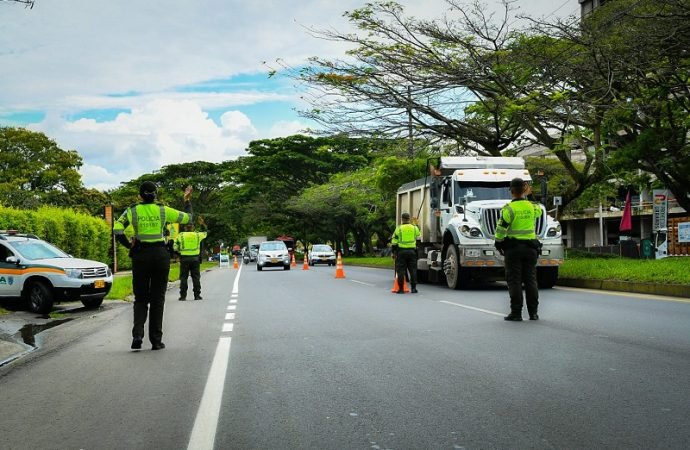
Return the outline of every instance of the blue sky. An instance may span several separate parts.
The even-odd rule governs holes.
[[[363,6],[365,1],[345,0],[83,0],[36,0],[33,10],[16,3],[0,0],[0,126],[20,126],[43,132],[65,149],[77,150],[83,158],[82,178],[86,186],[104,190],[169,164],[202,160],[218,162],[243,156],[249,141],[289,135],[317,126],[300,117],[296,111],[309,107],[300,101],[301,93],[286,76],[268,77],[269,67],[278,59],[290,66],[302,66],[310,56],[343,57],[345,46],[311,36],[307,27],[353,32],[342,13]],[[526,14],[567,16],[579,12],[578,1],[520,0],[514,3]],[[399,0],[409,16],[440,19],[450,6],[445,0]],[[499,2],[488,1],[493,9]]]

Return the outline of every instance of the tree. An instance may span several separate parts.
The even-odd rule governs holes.
[[[19,3],[24,4],[26,8],[32,9],[34,5],[35,1],[36,0],[0,0],[1,1],[5,1]]]
[[[504,16],[495,23],[480,2],[466,7],[452,0],[448,2],[457,12],[458,18],[428,21],[404,17],[402,7],[392,2],[378,2],[345,14],[362,32],[358,34],[346,34],[329,31],[317,33],[319,37],[354,44],[355,48],[348,53],[349,60],[329,60],[317,57],[311,59],[312,65],[291,74],[314,88],[316,93],[310,98],[313,108],[303,113],[334,130],[343,130],[357,134],[369,133],[399,136],[412,131],[431,140],[453,140],[457,145],[457,152],[493,156],[518,152],[524,145],[540,145],[551,151],[563,165],[572,181],[572,189],[564,193],[564,203],[568,203],[590,185],[605,177],[603,166],[604,142],[601,135],[604,109],[611,96],[594,97],[609,87],[582,69],[588,50],[582,45],[577,52],[569,52],[574,45],[560,37],[530,34],[525,30],[517,32],[510,30],[510,2],[504,2]],[[570,148],[574,141],[585,149],[586,161],[581,167],[572,163]],[[585,85],[590,87],[590,95],[584,99],[572,96]]]
[[[20,128],[0,127],[0,201],[6,206],[21,208],[36,208],[42,205],[50,205],[64,207],[75,206],[77,196],[81,195],[83,188],[81,177],[78,171],[82,164],[82,157],[75,151],[62,149],[51,139],[42,133]]]

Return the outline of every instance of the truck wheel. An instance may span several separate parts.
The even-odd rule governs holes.
[[[25,293],[25,297],[28,308],[33,312],[43,314],[49,313],[52,310],[54,302],[54,295],[49,284],[43,281],[32,281],[26,289]]]
[[[82,304],[88,309],[95,309],[101,306],[102,303],[104,299],[104,297],[101,297],[97,298],[87,298],[81,299]]]
[[[448,287],[456,290],[461,289],[465,286],[465,282],[461,279],[462,275],[462,271],[460,266],[459,251],[455,244],[452,244],[447,247],[445,258],[443,262],[443,269]]]
[[[257,271],[262,271],[262,266],[258,265],[257,266]]]
[[[291,266],[290,265],[286,265],[282,268],[285,270],[290,270]]]
[[[558,267],[537,267],[537,281],[539,289],[550,289],[556,284],[558,277]]]

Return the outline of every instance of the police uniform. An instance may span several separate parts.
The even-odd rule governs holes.
[[[403,213],[401,217],[404,223],[395,228],[391,242],[394,249],[397,247],[395,264],[398,284],[398,289],[397,293],[404,294],[404,281],[406,276],[406,272],[409,272],[411,288],[411,293],[417,293],[416,285],[417,283],[417,252],[416,247],[420,232],[419,228],[415,224],[407,223],[411,216],[407,213]]]
[[[540,245],[535,233],[536,220],[541,216],[542,210],[539,205],[521,197],[515,198],[502,209],[495,235],[497,248],[504,254],[505,262],[506,281],[509,289],[511,313],[504,320],[517,321],[522,320],[523,294],[521,289],[524,284],[527,309],[531,320],[538,320],[538,289],[536,271],[538,256]],[[511,183],[511,189],[524,185],[523,179],[513,179]]]
[[[185,231],[179,234],[175,240],[175,250],[180,253],[180,295],[179,300],[186,300],[186,296],[188,288],[188,278],[191,274],[193,288],[194,300],[201,300],[200,263],[200,253],[202,240],[207,237],[207,232]]]
[[[132,349],[140,349],[144,334],[144,327],[150,307],[149,330],[149,338],[153,350],[165,348],[162,339],[162,328],[164,305],[170,266],[170,255],[165,245],[164,230],[166,222],[186,224],[191,221],[191,203],[185,200],[185,208],[189,212],[182,212],[167,206],[155,203],[156,187],[152,182],[143,182],[140,188],[140,195],[143,202],[128,208],[114,224],[113,231],[117,241],[129,248],[132,261],[132,271],[134,298],[133,312]],[[125,235],[125,228],[132,226],[133,232],[131,243]]]

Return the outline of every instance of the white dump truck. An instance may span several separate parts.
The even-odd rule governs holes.
[[[502,207],[511,200],[509,185],[511,179],[519,177],[527,181],[532,181],[522,158],[514,157],[441,157],[427,177],[402,185],[397,192],[396,218],[399,223],[402,212],[409,212],[421,232],[421,243],[418,247],[418,276],[420,281],[440,282],[445,280],[449,288],[458,289],[466,287],[473,281],[491,281],[504,280],[504,260],[494,245],[494,236]],[[552,288],[557,281],[558,269],[564,258],[560,224],[548,214],[542,204],[543,213],[536,225],[536,235],[543,245],[538,263],[537,274],[540,288]]]

